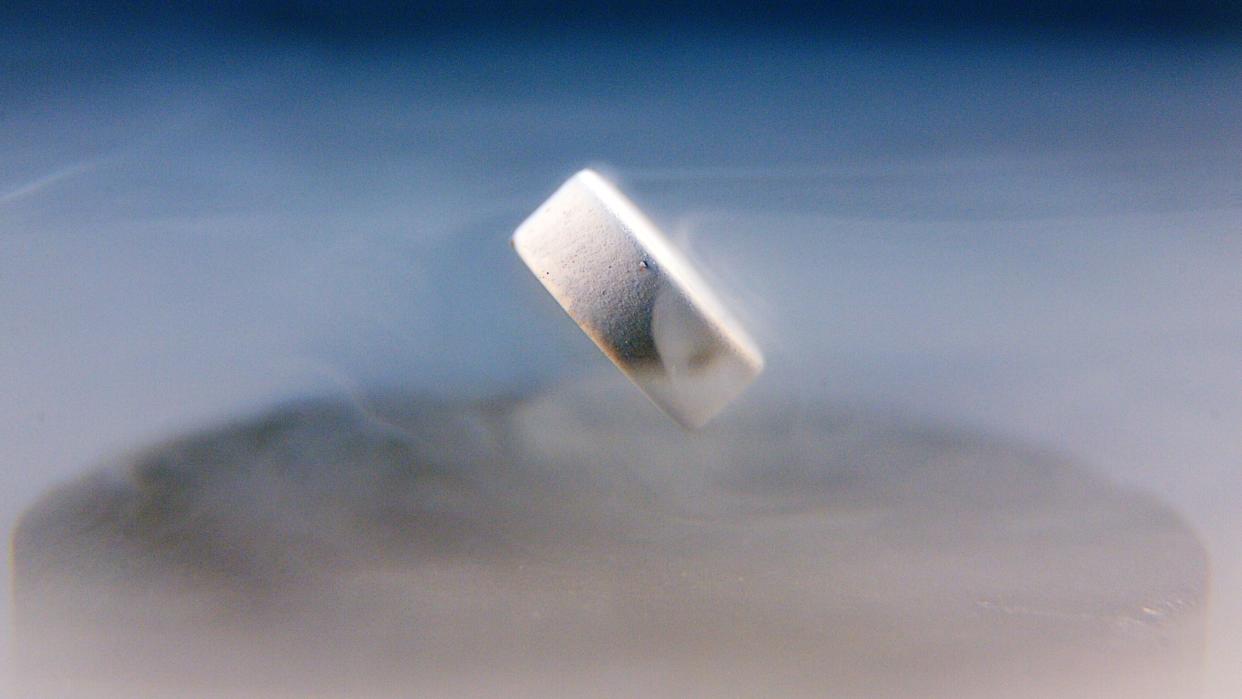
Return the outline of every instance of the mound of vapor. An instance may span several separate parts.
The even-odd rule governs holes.
[[[305,401],[149,448],[128,461],[53,491],[26,513],[13,543],[19,663],[27,687],[96,696],[183,694],[405,696],[411,695],[693,695],[752,694],[872,696],[1095,696],[1184,696],[1194,691],[1201,654],[1208,570],[1200,542],[1170,511],[1144,496],[1119,489],[1070,462],[1013,445],[844,409],[734,412],[702,433],[685,434],[622,385],[570,385],[529,398],[456,402],[390,392],[361,401]]]

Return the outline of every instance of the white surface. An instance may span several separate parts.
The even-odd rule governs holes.
[[[533,274],[591,339],[651,400],[684,427],[701,428],[743,391],[763,370],[762,354],[688,261],[647,217],[613,185],[591,170],[582,170],[567,181],[517,229],[512,244]]]

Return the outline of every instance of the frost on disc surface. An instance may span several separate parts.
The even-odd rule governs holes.
[[[597,345],[649,398],[685,428],[702,427],[744,390],[763,371],[762,353],[683,255],[651,221],[613,185],[592,170],[582,170],[567,181],[516,230],[512,241],[520,257],[570,316]]]

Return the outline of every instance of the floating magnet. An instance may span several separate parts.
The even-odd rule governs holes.
[[[584,170],[573,176],[517,228],[512,241],[519,256],[567,313],[595,343],[655,404],[686,428],[701,428],[748,386],[763,371],[762,353],[686,258],[624,194],[594,171]]]

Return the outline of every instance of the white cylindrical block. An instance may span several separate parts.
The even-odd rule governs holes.
[[[585,169],[568,180],[516,230],[512,243],[524,262],[569,315],[598,346],[655,403],[686,428],[700,428],[744,390],[764,369],[761,352],[685,257],[627,197],[597,173]]]

